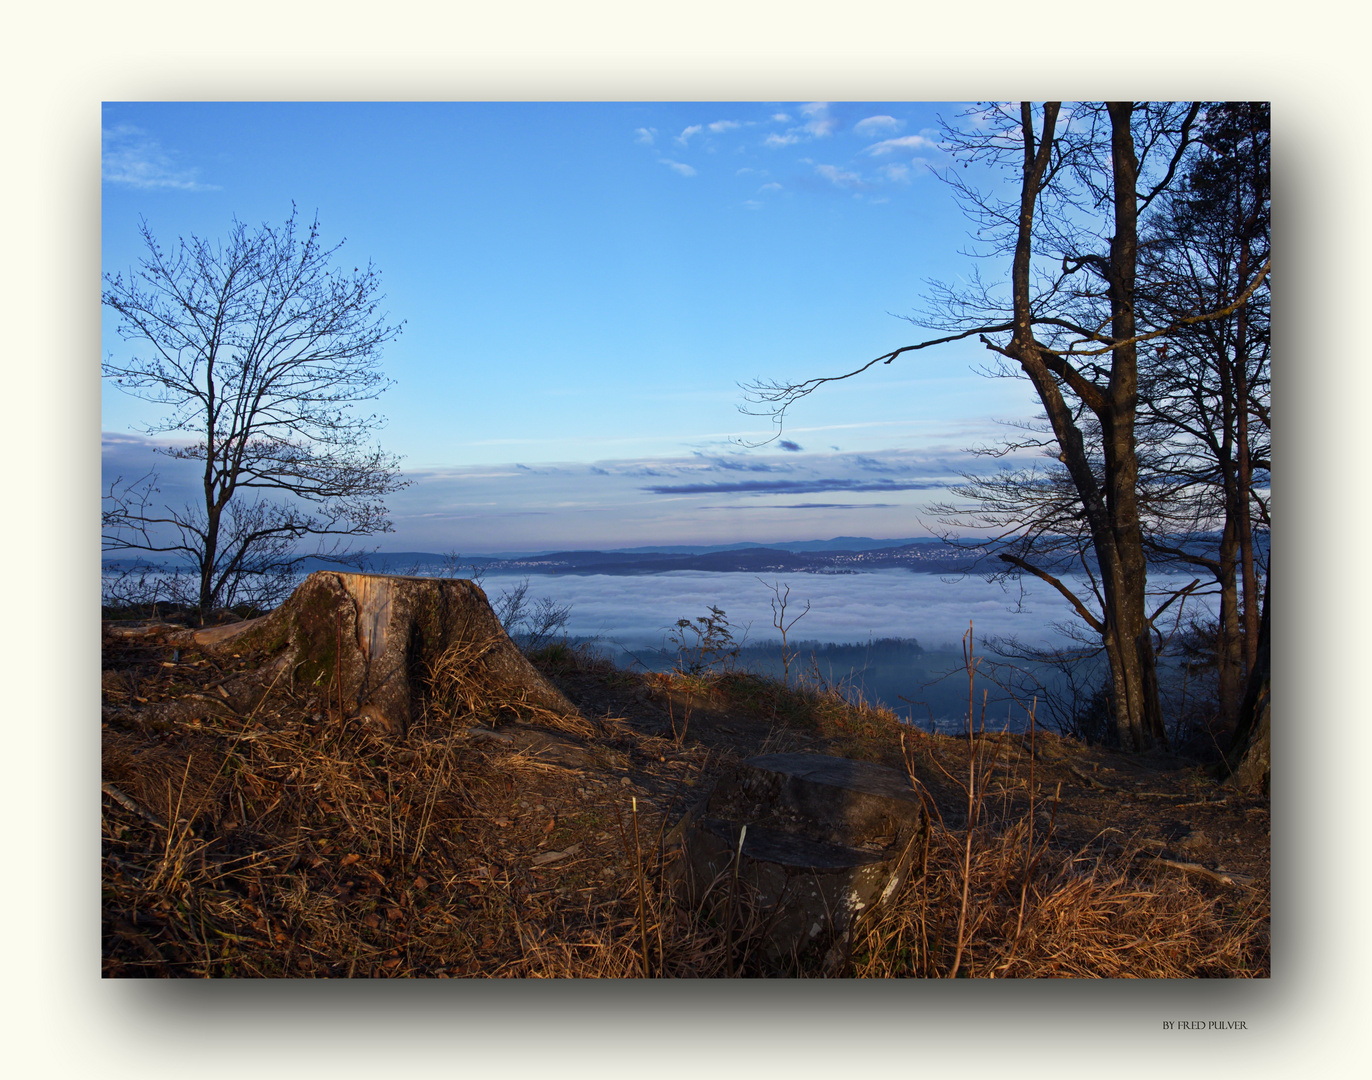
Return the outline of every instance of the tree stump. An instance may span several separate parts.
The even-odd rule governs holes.
[[[686,901],[694,906],[722,900],[735,889],[734,874],[764,914],[764,947],[771,959],[781,961],[823,948],[825,968],[833,971],[850,953],[856,921],[889,900],[903,882],[929,825],[921,798],[906,775],[882,766],[825,755],[794,753],[755,756],[721,779],[669,834],[668,847],[678,855],[671,871]]]
[[[257,669],[257,682],[313,688],[332,705],[341,701],[343,715],[364,717],[394,732],[405,733],[428,701],[461,711],[507,708],[578,718],[577,710],[523,655],[501,627],[482,589],[472,581],[340,572],[318,572],[310,575],[278,609],[256,620],[184,632],[197,645],[216,652],[265,653],[273,658]]]

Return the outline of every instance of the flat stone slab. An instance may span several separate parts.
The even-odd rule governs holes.
[[[790,870],[827,872],[862,868],[884,861],[884,854],[818,841],[803,835],[752,825],[747,828],[742,849],[744,858],[765,861]],[[718,819],[708,818],[697,823],[697,829],[706,831],[732,848],[736,847],[741,828],[738,823]]]
[[[508,724],[496,730],[481,728],[469,729],[467,739],[474,744],[504,745],[516,750],[526,751],[533,760],[559,765],[571,769],[591,767],[595,764],[594,755],[584,746],[568,737],[520,724]]]
[[[752,905],[764,914],[764,949],[777,962],[817,949],[824,950],[826,966],[832,969],[849,953],[858,920],[890,899],[902,883],[928,824],[922,799],[907,775],[883,766],[817,754],[772,754],[753,757],[722,777],[670,833],[667,845],[677,855],[672,872],[688,903],[717,912],[734,909],[723,902],[733,888],[734,870]]]
[[[720,779],[706,801],[710,816],[773,826],[786,831],[803,833],[836,844],[856,846],[875,843],[882,848],[893,842],[897,834],[917,828],[923,811],[920,797],[907,775],[879,765],[826,755],[793,753],[760,755],[746,760],[736,771]]]

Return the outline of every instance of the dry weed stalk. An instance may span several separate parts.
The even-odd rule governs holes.
[[[439,657],[430,664],[429,679],[437,702],[451,713],[477,715],[492,711],[492,692],[497,689],[482,663],[483,658],[496,646],[500,639],[494,635],[483,638],[456,635],[455,639]]]
[[[106,969],[111,974],[181,976],[333,976],[706,977],[820,973],[817,967],[765,959],[770,915],[729,868],[693,911],[677,902],[661,851],[666,815],[611,796],[604,800],[605,830],[619,822],[623,855],[613,879],[588,880],[568,857],[549,871],[529,871],[529,855],[512,853],[510,835],[498,821],[523,791],[561,776],[524,755],[483,750],[466,741],[436,694],[402,743],[361,726],[311,720],[334,696],[299,697],[282,682],[246,717],[220,705],[154,732],[112,722],[105,734],[105,781],[116,793],[104,809]],[[1267,974],[1266,895],[1224,894],[1131,861],[1132,849],[1064,851],[1052,845],[1057,797],[1040,792],[1032,722],[1026,760],[1015,756],[1011,741],[969,737],[963,783],[973,791],[967,823],[943,822],[929,792],[921,792],[933,821],[901,896],[862,926],[848,973],[861,976],[988,977],[1187,977]],[[787,723],[840,732],[876,730],[882,718],[807,691],[766,685],[735,674],[713,684]],[[994,797],[993,782],[1027,767],[1029,814],[1018,816]],[[479,661],[480,642],[450,660],[458,682]],[[618,811],[622,800],[633,815],[634,839]],[[1046,831],[1036,818],[1051,797]],[[455,691],[453,708],[468,707]]]
[[[451,721],[493,721],[502,716],[522,719],[588,738],[596,733],[594,726],[580,717],[562,714],[530,701],[527,688],[508,686],[491,673],[484,662],[485,658],[502,639],[497,634],[481,638],[458,634],[455,640],[430,666],[428,674],[433,706],[439,715]]]
[[[1061,793],[1057,784],[1046,830],[1039,834],[1034,704],[1030,709],[1028,749],[1028,813],[1017,817],[1005,800],[998,816],[987,812],[988,779],[998,765],[1013,773],[1022,762],[1002,761],[1003,738],[985,739],[983,703],[982,738],[976,739],[970,630],[963,646],[969,681],[969,699],[966,780],[943,774],[958,784],[967,798],[967,817],[961,829],[931,828],[918,873],[912,874],[898,900],[866,924],[852,973],[864,976],[915,975],[929,977],[1134,977],[1263,976],[1268,973],[1267,896],[1251,893],[1238,900],[1208,894],[1186,880],[1173,876],[1139,874],[1133,867],[1138,844],[1068,852],[1051,846]],[[902,739],[910,774],[932,815],[938,812],[916,779],[911,752]],[[952,940],[952,959],[944,960],[945,942]]]

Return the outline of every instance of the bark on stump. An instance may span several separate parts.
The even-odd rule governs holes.
[[[834,971],[850,953],[857,921],[889,900],[902,884],[929,826],[923,803],[906,775],[882,766],[824,755],[793,753],[755,756],[721,779],[668,835],[669,848],[679,854],[671,870],[686,901],[694,906],[722,900],[729,911],[737,858],[737,880],[765,914],[764,949],[774,963],[824,949],[824,968]]]
[[[579,716],[577,710],[522,654],[502,628],[481,588],[471,581],[354,573],[318,572],[310,575],[278,609],[256,620],[186,632],[196,645],[218,652],[275,654],[275,659],[257,669],[258,682],[313,688],[332,704],[341,699],[345,715],[362,715],[394,732],[405,733],[427,700],[449,698],[443,703],[463,711],[502,706],[546,711],[561,716]]]

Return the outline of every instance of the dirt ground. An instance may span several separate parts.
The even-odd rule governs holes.
[[[110,976],[409,976],[635,974],[608,955],[633,936],[637,905],[663,834],[721,771],[759,752],[796,751],[838,754],[910,769],[930,792],[948,829],[966,820],[969,744],[993,763],[983,795],[1006,815],[1030,815],[1056,849],[1086,858],[1120,854],[1216,894],[1265,895],[1271,884],[1268,800],[1225,792],[1194,763],[1166,755],[1130,756],[1049,736],[936,737],[901,725],[887,712],[848,709],[831,696],[798,694],[744,673],[701,681],[623,671],[564,649],[550,649],[535,660],[585,718],[558,722],[510,716],[429,717],[402,737],[340,719],[318,692],[279,686],[257,703],[243,689],[259,657],[217,656],[169,643],[170,627],[106,623],[103,636],[104,972]],[[661,943],[661,973],[702,969]]]
[[[761,696],[752,700],[723,683],[714,695],[693,695],[685,748],[675,744],[673,729],[681,730],[686,701],[669,690],[670,681],[655,676],[559,673],[554,669],[547,672],[587,716],[607,721],[620,729],[620,745],[629,749],[628,786],[679,811],[681,800],[677,785],[684,773],[702,780],[754,754],[794,750],[849,756],[904,768],[901,733],[914,755],[921,781],[932,791],[949,826],[966,819],[965,795],[951,781],[965,778],[969,751],[966,737],[938,736],[900,726],[843,724],[839,718],[787,718]],[[1039,819],[1052,823],[1058,843],[1066,847],[1119,847],[1131,839],[1161,857],[1260,883],[1270,877],[1270,810],[1267,798],[1223,791],[1198,763],[1166,753],[1131,755],[1037,731],[1032,746]],[[1029,736],[990,734],[976,737],[984,752],[995,751],[999,764],[987,793],[1017,808],[1028,808]],[[520,733],[517,745],[537,746],[537,739]]]

